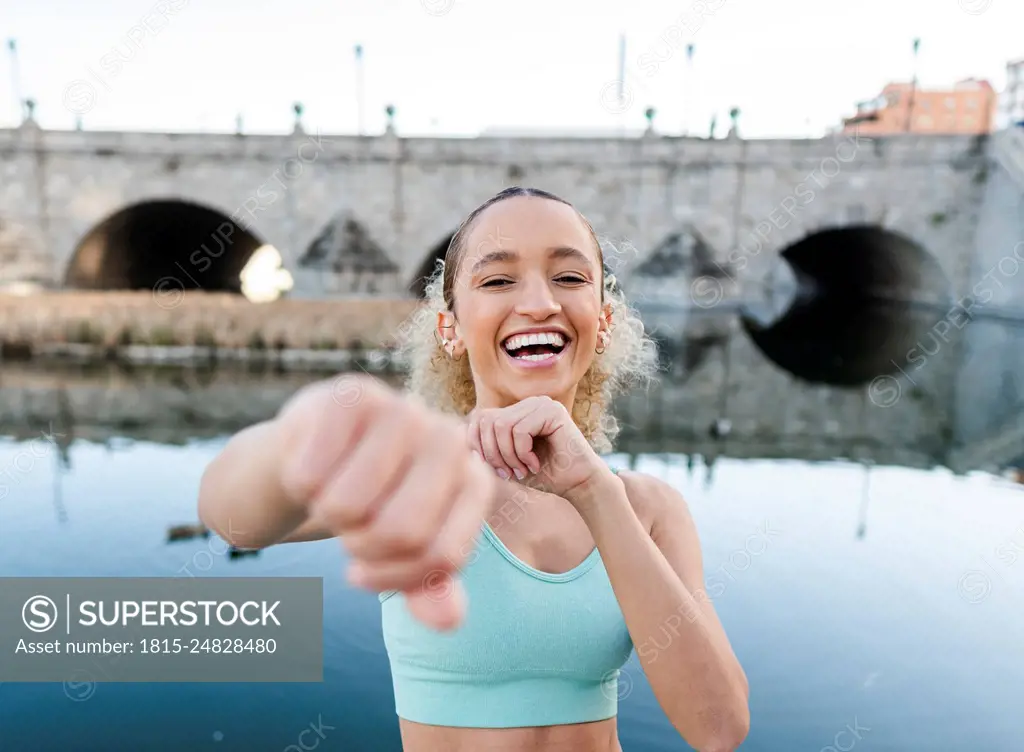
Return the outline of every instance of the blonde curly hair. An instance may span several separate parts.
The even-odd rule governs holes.
[[[470,213],[453,236],[444,258],[437,261],[436,269],[426,283],[425,299],[400,329],[396,337],[397,353],[407,367],[406,389],[434,408],[460,416],[466,415],[476,406],[476,391],[468,356],[453,360],[443,350],[436,330],[437,312],[448,310],[455,313],[454,284],[466,247],[466,238],[478,216],[495,203],[513,197],[524,196],[550,199],[572,206],[569,202],[545,191],[532,188],[513,187],[501,191]],[[599,453],[609,453],[620,426],[608,409],[614,396],[629,387],[649,383],[657,368],[657,350],[655,342],[646,335],[640,317],[626,300],[614,276],[605,264],[605,251],[589,221],[577,211],[594,240],[602,266],[602,305],[610,304],[612,312],[610,340],[603,352],[594,356],[593,362],[578,384],[572,411],[573,420],[592,447]]]

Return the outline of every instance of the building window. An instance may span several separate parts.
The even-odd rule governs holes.
[[[924,128],[929,128],[933,125],[933,120],[931,116],[926,115],[922,115],[917,118],[917,125]]]
[[[954,97],[946,97],[945,102],[946,108],[950,110],[955,109],[956,101]]]

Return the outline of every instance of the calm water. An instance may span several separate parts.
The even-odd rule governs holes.
[[[761,359],[743,338],[728,338],[675,373],[662,388],[623,401],[623,450],[607,460],[666,478],[686,496],[701,534],[707,587],[751,683],[752,731],[743,749],[767,751],[878,750],[1021,750],[1020,714],[1024,683],[1024,486],[1000,477],[1000,469],[1021,463],[1019,372],[1005,367],[1005,350],[978,368],[967,347],[940,354],[898,383],[898,399],[889,391],[837,390],[800,384]],[[0,689],[0,750],[246,750],[278,752],[299,742],[301,731],[321,725],[317,750],[388,752],[401,747],[375,595],[348,588],[343,581],[344,553],[334,541],[282,546],[234,559],[217,537],[168,543],[168,527],[196,521],[195,498],[203,469],[236,428],[269,415],[296,386],[318,375],[87,370],[5,364],[0,383],[0,433],[21,437],[0,439],[0,576],[314,576],[323,578],[325,667],[321,684],[1,684]],[[620,734],[625,752],[687,749],[659,710],[634,655],[620,678]],[[50,425],[59,436],[56,444],[28,443]],[[1020,333],[997,334],[1019,344]]]

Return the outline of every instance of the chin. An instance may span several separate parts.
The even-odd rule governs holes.
[[[580,381],[569,368],[565,368],[561,373],[537,371],[524,376],[517,373],[512,375],[504,374],[505,391],[517,401],[536,396],[547,396],[557,400],[572,392]]]

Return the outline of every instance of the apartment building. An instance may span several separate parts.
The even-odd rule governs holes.
[[[909,83],[889,83],[876,98],[857,104],[857,114],[843,120],[843,132],[851,132],[855,130],[864,135],[886,135],[900,133],[952,134],[985,134],[995,129],[997,112],[997,94],[987,80],[967,79],[956,83],[952,89],[920,89]]]
[[[1005,89],[1000,96],[999,115],[999,126],[1006,127],[1012,125],[1024,125],[1024,58],[1007,63],[1007,80]]]

